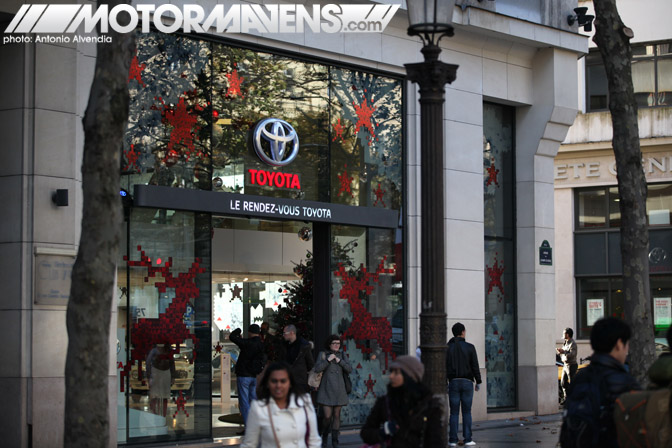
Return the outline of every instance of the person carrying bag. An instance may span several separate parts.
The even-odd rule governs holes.
[[[318,388],[317,401],[322,411],[322,447],[328,447],[328,437],[330,431],[332,438],[332,447],[339,448],[340,422],[341,407],[348,405],[348,393],[349,373],[353,370],[341,349],[341,338],[337,335],[331,335],[326,339],[325,350],[320,353],[313,369],[316,374],[322,373],[322,378]]]

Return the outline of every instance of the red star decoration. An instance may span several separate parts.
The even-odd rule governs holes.
[[[241,298],[242,300],[241,293],[244,290],[237,285],[234,285],[234,288],[231,289],[232,294],[233,294],[232,298]]]
[[[218,343],[214,348],[215,352],[218,354],[220,354],[222,351],[223,347],[222,345]]]
[[[488,294],[492,292],[495,287],[499,288],[502,294],[504,294],[504,291],[502,281],[502,275],[505,269],[503,265],[500,268],[497,258],[497,253],[495,256],[495,262],[492,267],[486,266],[490,280],[488,286]]]
[[[347,169],[347,164],[345,164],[343,173],[338,176],[340,182],[340,186],[338,195],[340,196],[344,192],[350,193],[351,197],[354,197],[351,190],[351,185],[353,178],[350,176],[348,176]]]
[[[499,171],[495,166],[495,162],[494,157],[491,161],[491,166],[485,170],[488,172],[488,178],[486,182],[486,186],[492,185],[493,181],[496,186],[499,186],[497,178],[497,173],[498,175]]]
[[[134,167],[134,171],[141,171],[137,163],[138,162],[139,154],[138,152],[135,152],[133,143],[131,144],[129,150],[123,152],[127,162],[124,171],[130,171]]]
[[[225,74],[228,81],[228,86],[226,96],[231,97],[239,96],[242,98],[244,97],[241,90],[241,85],[245,77],[240,77],[238,74],[237,69],[235,69],[229,74]]]
[[[381,186],[379,182],[377,188],[374,192],[376,196],[376,199],[373,205],[374,207],[379,201],[382,203],[383,207],[387,207],[383,199],[383,195],[384,195],[386,191],[381,189]]]
[[[128,83],[134,78],[140,85],[144,87],[145,85],[141,77],[142,72],[147,65],[144,63],[140,65],[138,62],[137,53],[137,49],[129,69]]]
[[[340,138],[343,143],[344,141],[343,135],[344,127],[340,122],[340,117],[337,121],[337,123],[332,125],[335,133],[335,135],[332,141],[336,141],[337,138]]]
[[[372,116],[376,109],[372,106],[368,106],[366,98],[361,104],[362,105],[357,105],[353,100],[353,105],[358,119],[356,123],[355,133],[359,132],[362,127],[365,127],[369,132],[370,136],[368,140],[369,147],[371,145],[372,139],[375,135],[374,127],[371,120]]]
[[[173,418],[175,418],[177,414],[181,411],[183,411],[188,418],[190,416],[189,415],[185,407],[187,401],[188,400],[183,397],[183,393],[180,389],[179,396],[176,400],[174,399],[175,404],[176,402],[177,408],[174,414],[173,413]]]
[[[180,97],[178,104],[174,109],[164,104],[162,113],[165,123],[173,127],[170,136],[170,141],[167,146],[168,151],[172,150],[177,145],[182,144],[187,147],[189,151],[186,156],[187,161],[189,158],[189,154],[195,150],[194,143],[195,134],[200,128],[196,125],[198,117],[189,113],[184,97]],[[162,99],[159,100],[163,103]]]
[[[367,396],[369,392],[375,397],[377,396],[373,390],[374,385],[376,384],[376,380],[373,380],[371,374],[369,374],[369,379],[365,381],[364,382],[367,388],[367,392],[365,394],[363,398]]]

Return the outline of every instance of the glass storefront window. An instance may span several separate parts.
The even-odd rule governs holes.
[[[516,405],[516,350],[515,346],[516,324],[515,309],[516,305],[515,228],[514,120],[513,109],[503,106],[484,103],[483,179],[484,183],[485,271],[485,354],[487,374],[487,406],[491,408],[512,407]]]
[[[581,278],[577,280],[578,303],[577,318],[578,323],[577,334],[577,339],[589,339],[591,329],[597,319],[604,317],[614,317],[625,320],[625,302],[622,277],[597,277],[595,278]],[[666,332],[672,322],[672,277],[668,276],[654,275],[650,277],[651,289],[651,296],[656,342],[657,356],[664,350],[668,350],[666,339]]]
[[[595,190],[581,190],[577,192],[578,208],[578,224],[580,228],[594,228],[606,226],[606,191],[603,189]]]
[[[210,189],[211,157],[210,143],[212,116],[210,104],[210,44],[181,36],[150,33],[140,35],[137,40],[137,52],[132,62],[129,77],[129,117],[122,157],[121,169],[126,189],[135,184],[144,184],[195,189]]]
[[[617,187],[609,188],[609,227],[620,227],[621,223],[621,215],[619,203],[620,201]]]
[[[319,291],[334,294],[318,307],[324,315],[313,319],[312,279],[301,270],[308,269],[314,223],[269,221],[252,217],[215,216],[191,212],[136,207],[131,209],[126,256],[119,264],[119,442],[127,444],[165,442],[234,435],[238,424],[234,366],[238,353],[226,336],[233,327],[268,321],[276,337],[283,319],[291,319],[309,340],[314,325],[334,322],[333,332],[344,333],[349,356],[356,361],[350,410],[344,411],[343,424],[362,424],[376,394],[385,393],[387,366],[396,355],[406,351],[401,229],[377,229],[320,224],[315,230],[320,254]],[[180,36],[150,33],[138,35],[138,49],[129,74],[130,103],[129,120],[121,163],[122,187],[132,193],[134,184],[336,203],[362,207],[401,210],[403,194],[402,80],[381,75]],[[255,123],[264,118],[285,119],[299,134],[300,154],[289,166],[271,166],[261,162],[250,142]],[[147,364],[174,384],[158,396],[151,391]],[[367,278],[366,297],[350,296],[347,285]],[[299,322],[294,314],[277,318],[288,308],[307,317]],[[293,288],[301,289],[303,302],[292,299]],[[271,187],[268,179],[281,177],[285,184]],[[381,332],[370,332],[369,317]],[[351,261],[342,273],[337,263]],[[161,331],[142,332],[158,325]],[[196,192],[192,197],[202,198],[207,195]],[[185,208],[162,203],[165,208]]]
[[[169,441],[210,437],[210,421],[197,417],[210,412],[210,275],[209,216],[169,210],[137,209],[131,213],[130,240],[118,271],[118,323],[117,327],[119,375],[118,402],[118,439],[119,443]]]
[[[326,165],[329,153],[328,78],[326,65],[303,62],[252,50],[216,45],[213,51],[213,89],[213,114],[217,116],[213,128],[213,186],[216,190],[248,194],[310,200],[329,200],[320,196],[320,185],[326,177]],[[279,118],[289,123],[298,133],[300,145],[299,155],[291,164],[281,167],[271,167],[260,160],[251,145],[251,131],[259,120],[267,118]],[[267,172],[282,180],[282,187],[275,181],[270,181]]]
[[[647,203],[646,201],[648,224],[651,226],[670,226],[672,213],[672,184],[649,184],[648,186]]]
[[[332,68],[330,72],[331,86],[331,109],[331,201],[345,204],[389,208],[397,210],[401,209],[402,195],[402,133],[401,120],[402,102],[400,81],[352,70]]]
[[[386,393],[387,377],[389,364],[396,356],[405,352],[404,330],[405,310],[403,295],[401,255],[401,239],[393,229],[370,229],[348,226],[333,226],[332,231],[331,268],[332,299],[331,304],[332,325],[331,332],[342,336],[349,361],[354,368],[350,376],[354,388],[349,396],[349,405],[342,409],[341,420],[344,425],[359,425],[363,424],[377,398]],[[319,347],[323,347],[323,341],[316,341]]]

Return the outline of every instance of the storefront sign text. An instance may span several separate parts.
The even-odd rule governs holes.
[[[291,220],[299,220],[371,227],[396,229],[400,227],[399,211],[375,207],[355,206],[342,204],[262,196],[245,195],[241,194],[146,185],[134,185],[133,204],[137,207],[162,208],[176,210],[184,210],[228,216],[233,215],[266,219]]]
[[[249,177],[249,184],[254,185],[301,190],[299,174],[295,174],[253,169],[248,169]]]
[[[267,214],[272,215],[279,215],[283,217],[294,217],[304,219],[311,219],[315,218],[328,219],[332,219],[332,214],[330,208],[307,207],[303,206],[293,205],[277,204],[269,202],[264,202],[248,200],[237,200],[230,200],[230,207],[232,211],[242,211]]]
[[[565,161],[556,161],[555,166],[555,175],[554,177],[556,181],[571,181],[610,180],[614,179],[617,174],[616,163],[612,156],[608,158],[605,157],[601,160],[587,159],[581,162],[557,163]],[[654,178],[663,174],[672,173],[672,156],[664,155],[646,157],[642,159],[643,170],[646,176]]]

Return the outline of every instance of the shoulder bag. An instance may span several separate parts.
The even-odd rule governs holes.
[[[320,385],[322,379],[323,371],[318,373],[314,371],[314,366],[308,373],[308,385],[312,388],[317,389],[321,386]],[[322,358],[322,359],[326,359],[325,358],[324,352],[321,352]]]

